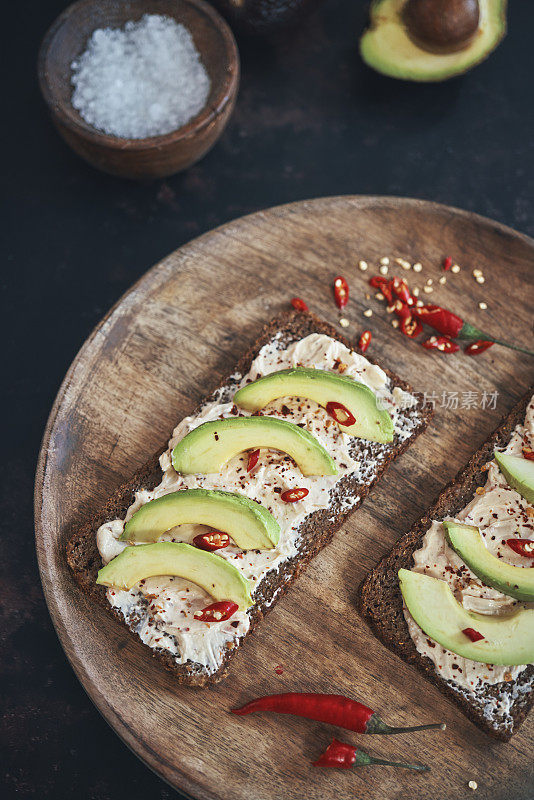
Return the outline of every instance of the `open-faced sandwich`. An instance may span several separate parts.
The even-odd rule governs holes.
[[[405,660],[416,665],[440,689],[455,700],[476,724],[499,739],[507,740],[517,730],[534,700],[534,399],[532,388],[413,528],[396,545],[361,584],[360,609],[382,641]]]
[[[223,678],[229,659],[295,577],[331,538],[349,513],[358,507],[386,466],[407,447],[426,426],[432,413],[406,383],[354,349],[330,326],[307,312],[285,312],[270,323],[227,379],[192,414],[181,421],[172,434],[167,448],[113,495],[99,515],[72,536],[67,546],[67,560],[79,584],[94,600],[105,605],[181,681],[199,686]]]

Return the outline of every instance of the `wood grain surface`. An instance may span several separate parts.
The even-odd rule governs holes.
[[[154,267],[120,300],[85,343],[64,380],[46,427],[36,478],[36,543],[45,596],[63,647],[85,689],[109,723],[143,761],[183,793],[202,800],[322,800],[328,797],[449,800],[471,796],[467,781],[478,781],[477,799],[524,800],[532,797],[534,724],[531,717],[509,744],[497,743],[478,730],[430,684],[376,641],[355,610],[357,587],[366,573],[425,509],[532,381],[533,360],[497,346],[478,358],[432,355],[394,330],[382,304],[367,294],[367,280],[381,256],[400,256],[425,265],[422,274],[406,273],[413,286],[441,276],[441,258],[450,254],[463,268],[428,296],[496,335],[533,344],[532,319],[534,241],[473,214],[421,201],[391,198],[341,197],[291,204],[237,220],[182,247]],[[352,324],[344,333],[355,339],[365,327],[373,331],[372,353],[419,390],[437,394],[436,416],[427,432],[392,466],[372,494],[272,612],[236,658],[227,681],[200,691],[178,686],[122,628],[98,608],[92,608],[74,584],[64,559],[63,545],[71,530],[93,514],[111,492],[165,443],[174,424],[208,393],[257,335],[261,325],[299,294],[317,314],[337,325],[340,316],[332,300],[331,283],[339,272],[351,283],[351,300],[344,314]],[[314,769],[310,763],[339,731],[314,722],[273,715],[234,718],[227,709],[261,694],[291,690],[334,691],[363,699],[396,725],[445,720],[448,730],[392,737],[343,735],[343,739],[390,758],[417,758],[433,766],[426,776],[379,767],[353,772]],[[483,394],[498,392],[495,408],[482,408]],[[471,276],[473,268],[482,268],[487,282],[479,286]],[[458,408],[442,406],[443,393],[451,406],[451,392],[458,392]],[[358,270],[359,258],[370,262],[368,272]],[[486,312],[477,308],[480,299],[488,303]]]

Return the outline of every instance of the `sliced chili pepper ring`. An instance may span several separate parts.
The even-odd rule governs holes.
[[[219,601],[204,608],[199,613],[194,615],[194,618],[200,621],[207,622],[219,622],[228,620],[238,609],[240,607],[235,602],[229,601]]]
[[[478,340],[468,344],[465,349],[464,352],[468,355],[472,356],[480,354],[484,352],[492,346],[495,342],[482,340]]]
[[[532,558],[534,559],[534,540],[523,539],[515,538],[506,540],[506,543],[513,551],[522,556]]]
[[[410,338],[416,338],[422,331],[422,326],[418,319],[414,318],[409,312],[408,315],[400,318],[399,328],[403,334]]]
[[[287,490],[280,495],[282,501],[289,503],[297,502],[305,498],[309,494],[309,490],[303,487],[302,488],[298,488]]]
[[[370,344],[372,338],[372,334],[368,329],[361,334],[358,345],[359,348],[362,353],[366,352]]]
[[[347,305],[349,297],[349,287],[347,281],[343,277],[338,275],[335,279],[334,284],[334,291],[335,301],[338,308],[343,309]]]
[[[331,401],[326,404],[326,410],[329,415],[334,418],[339,425],[347,427],[354,425],[356,423],[356,419],[352,413],[342,404],[335,401]]]
[[[220,531],[213,531],[213,532],[197,535],[193,540],[193,545],[198,548],[210,552],[227,547],[230,543],[230,538],[228,534]]]

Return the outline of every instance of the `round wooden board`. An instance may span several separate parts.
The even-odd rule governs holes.
[[[464,798],[470,778],[479,782],[478,798],[519,800],[531,795],[533,726],[531,718],[509,744],[495,742],[482,733],[418,673],[384,648],[373,636],[354,610],[359,581],[429,504],[526,389],[532,378],[533,359],[498,347],[477,358],[433,355],[393,330],[383,304],[366,296],[368,279],[381,256],[399,256],[424,263],[422,274],[406,273],[413,286],[432,276],[437,291],[428,296],[494,333],[518,342],[531,339],[534,241],[476,215],[425,202],[395,198],[339,197],[292,204],[251,215],[207,234],[174,252],[148,272],[115,306],[84,344],[65,378],[49,418],[38,466],[35,498],[37,551],[46,599],[61,642],[81,682],[105,718],[133,751],[173,786],[200,800],[278,800],[282,797],[321,800],[328,796],[380,798]],[[89,605],[73,583],[64,559],[63,545],[70,532],[98,509],[112,491],[164,444],[174,424],[216,385],[256,336],[261,326],[298,294],[322,317],[338,326],[339,315],[331,297],[332,280],[340,272],[350,283],[351,299],[345,314],[352,324],[344,333],[355,339],[365,327],[373,331],[372,353],[419,390],[437,394],[436,416],[429,430],[391,467],[371,495],[272,612],[234,660],[228,680],[202,691],[180,686],[105,612]],[[366,701],[396,725],[444,719],[447,733],[422,733],[396,737],[368,737],[362,746],[388,757],[412,757],[432,764],[432,772],[423,776],[382,767],[357,773],[313,769],[309,762],[331,741],[331,727],[276,714],[235,719],[227,710],[245,700],[271,691],[304,690],[343,692]],[[438,286],[442,257],[451,253],[463,269]],[[496,407],[483,408],[484,393],[498,392]],[[482,286],[473,281],[472,268],[482,268],[487,281]],[[458,392],[458,408],[442,407],[443,392],[450,405],[451,392]],[[368,272],[358,270],[359,258],[370,262]],[[485,313],[477,308],[483,298],[489,306]],[[362,316],[367,307],[374,311],[371,319]]]

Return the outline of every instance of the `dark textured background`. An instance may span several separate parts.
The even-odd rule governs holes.
[[[465,77],[440,85],[412,85],[383,78],[369,71],[359,60],[355,41],[365,23],[365,3],[352,0],[327,0],[291,34],[272,43],[239,41],[244,75],[236,111],[221,141],[201,163],[184,174],[141,186],[97,173],[70,152],[52,129],[39,95],[35,75],[36,50],[47,27],[66,4],[60,0],[19,0],[3,4],[4,63],[10,65],[3,128],[9,137],[2,167],[7,192],[3,218],[6,234],[2,274],[4,438],[0,472],[1,675],[1,770],[4,798],[64,798],[116,800],[148,793],[153,800],[177,796],[129,752],[91,705],[60,648],[41,593],[33,545],[32,494],[36,457],[47,415],[65,371],[91,329],[114,302],[153,263],[188,240],[217,225],[257,209],[304,198],[345,193],[393,194],[432,199],[476,211],[534,235],[532,179],[532,38],[534,3],[513,2],[509,36],[489,60]]]

